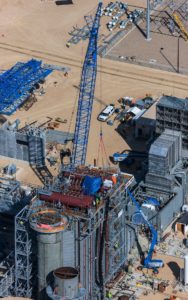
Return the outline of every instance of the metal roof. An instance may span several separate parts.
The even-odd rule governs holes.
[[[169,147],[166,145],[164,145],[161,143],[154,144],[156,143],[152,144],[149,151],[149,155],[153,155],[165,157],[167,156]]]
[[[167,157],[168,152],[170,148],[174,141],[174,139],[173,135],[171,140],[167,139],[167,134],[163,133],[162,135],[157,138],[151,146],[149,151],[149,155],[153,155],[163,157]]]
[[[135,116],[141,112],[141,110],[137,107],[135,106],[131,108],[127,111],[127,113],[131,113],[135,115]]]
[[[187,110],[188,112],[188,100],[186,99],[179,98],[172,96],[162,96],[157,104],[157,106],[161,106],[169,108],[171,108],[179,110]]]

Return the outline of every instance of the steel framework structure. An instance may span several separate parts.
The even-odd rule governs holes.
[[[32,243],[30,238],[29,235],[29,225],[28,218],[29,220],[30,211],[28,206],[25,206],[17,215],[15,218],[15,292],[16,296],[20,296],[24,297],[31,298],[32,294],[31,276],[32,270],[32,266],[31,257],[32,251],[31,247]]]
[[[83,67],[82,72],[80,87],[80,91],[79,95],[78,106],[76,121],[76,125],[74,138],[72,160],[72,166],[80,165],[84,165],[85,163],[87,147],[89,134],[90,124],[92,110],[95,86],[96,81],[97,67],[97,48],[98,32],[100,23],[100,19],[102,6],[102,2],[100,2],[98,6],[92,28],[90,33],[90,37],[88,46]]]
[[[27,99],[31,91],[34,87],[34,85],[47,76],[52,72],[52,69],[49,67],[42,66],[42,62],[32,59],[25,63],[19,62],[10,69],[0,75],[0,113],[10,115]]]
[[[10,295],[13,290],[14,286],[14,278],[15,270],[13,262],[14,258],[14,252],[11,252],[0,264],[1,273],[0,286],[0,297],[6,297]]]

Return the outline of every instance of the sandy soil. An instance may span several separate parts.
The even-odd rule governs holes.
[[[61,72],[55,72],[47,79],[44,96],[38,97],[38,102],[28,111],[18,111],[10,117],[10,120],[17,118],[21,119],[22,125],[36,120],[40,123],[46,120],[46,116],[68,118],[68,123],[62,126],[62,130],[66,130],[70,127],[71,131],[74,132],[74,122],[76,115],[76,110],[78,95],[78,90],[75,86],[79,85],[82,63],[83,63],[85,51],[88,41],[81,42],[76,46],[66,48],[66,42],[69,37],[68,32],[77,24],[80,26],[84,25],[83,16],[94,10],[99,0],[90,1],[86,0],[74,0],[75,5],[61,6],[56,6],[53,1],[45,1],[35,0],[31,1],[19,0],[0,0],[1,25],[0,34],[0,69],[6,69],[18,61],[24,61],[34,57],[41,59],[45,62],[71,67],[71,71],[67,79]],[[188,90],[188,78],[185,76],[149,69],[99,58],[98,63],[98,73],[92,117],[87,156],[87,163],[93,163],[94,158],[97,158],[98,152],[101,127],[103,132],[103,138],[108,157],[116,151],[121,151],[129,148],[125,141],[121,138],[115,130],[116,125],[111,127],[106,124],[99,123],[96,119],[98,114],[105,105],[113,102],[117,105],[117,99],[128,94],[136,98],[144,96],[148,93],[158,96],[164,93],[181,97],[186,97]],[[133,1],[127,1],[131,4],[138,4],[143,5],[145,1]],[[55,88],[54,81],[59,82]]]
[[[32,186],[41,186],[42,184],[38,177],[36,176],[34,172],[31,168],[29,164],[29,163],[20,160],[16,160],[11,158],[6,158],[2,156],[0,156],[0,168],[1,170],[9,164],[13,164],[12,163],[16,164],[17,168],[16,176],[15,179],[22,182],[23,185]],[[4,175],[0,173],[0,177]]]
[[[139,300],[148,300],[152,299],[157,300],[163,300],[166,298],[168,299],[170,295],[173,295],[177,297],[180,297],[181,300],[188,299],[188,294],[185,292],[176,292],[172,287],[174,281],[178,279],[180,267],[181,268],[183,268],[184,264],[183,259],[178,258],[170,256],[162,255],[157,254],[157,259],[161,259],[163,260],[165,265],[163,269],[159,269],[159,273],[157,277],[162,280],[168,280],[172,283],[166,289],[164,293],[154,292],[156,293],[151,293],[147,296],[145,295],[139,298]]]

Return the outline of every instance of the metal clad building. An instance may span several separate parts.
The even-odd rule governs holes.
[[[187,99],[183,99],[175,97],[169,96],[162,96],[157,104],[156,117],[156,131],[159,135],[160,134],[166,129],[171,129],[177,131],[181,131],[182,133],[182,145],[184,149],[188,149],[188,103]]]

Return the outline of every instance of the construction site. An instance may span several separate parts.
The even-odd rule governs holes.
[[[188,300],[188,63],[188,0],[129,0],[125,1],[49,0],[0,0],[0,7],[0,217],[0,299],[69,300]]]

